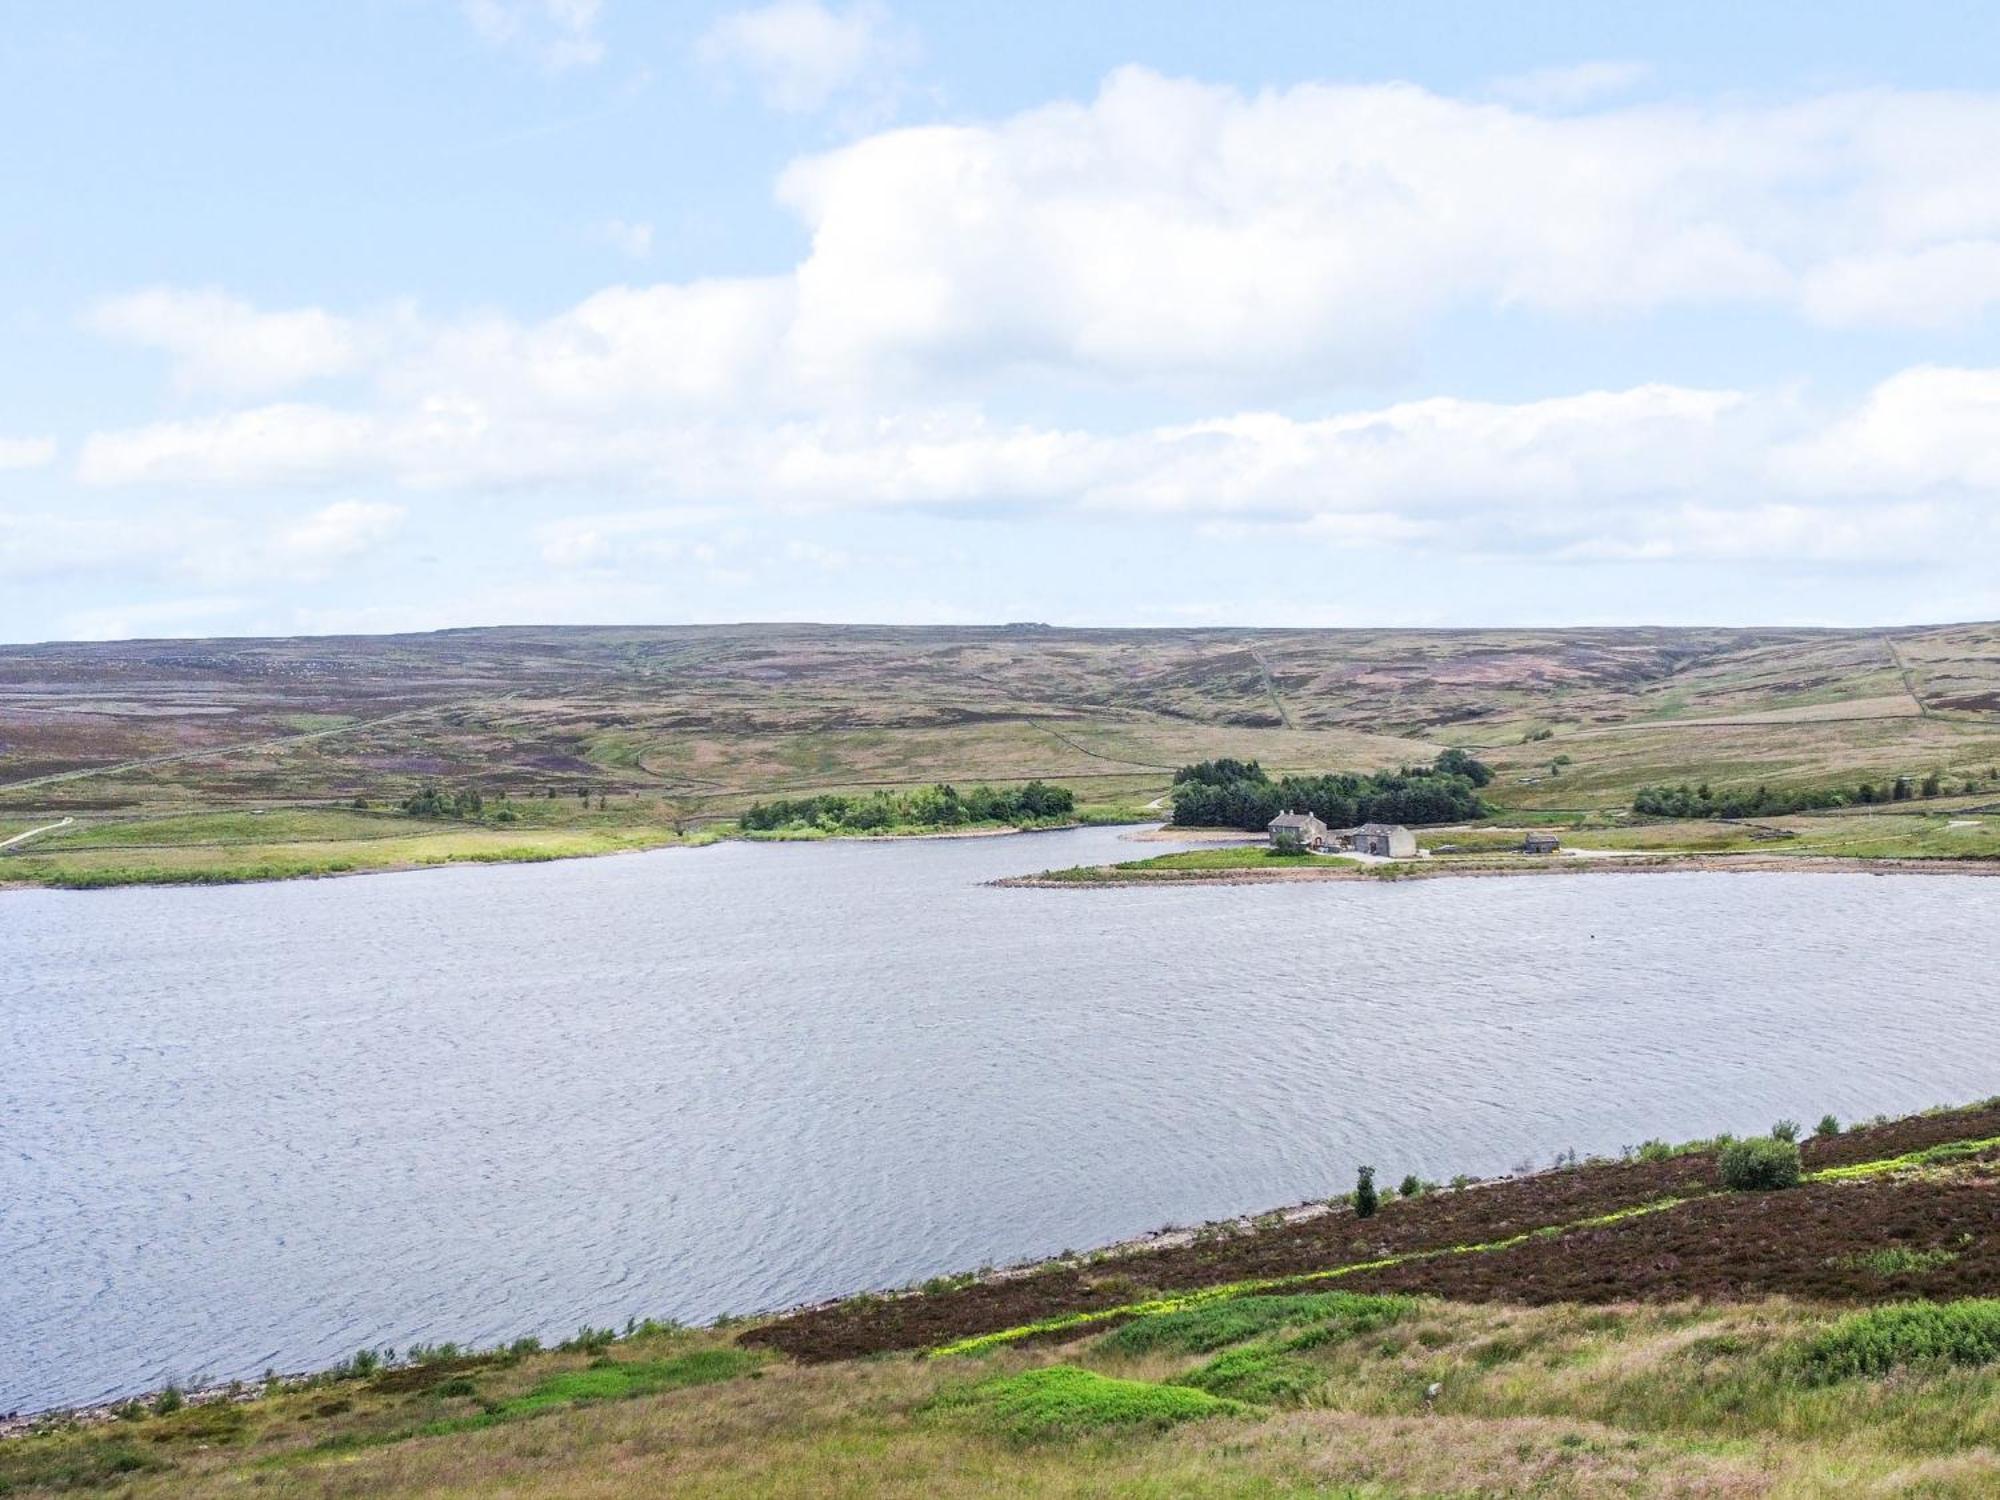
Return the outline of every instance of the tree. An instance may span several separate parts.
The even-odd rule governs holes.
[[[1750,1137],[1725,1145],[1718,1160],[1722,1186],[1735,1191],[1764,1191],[1795,1187],[1800,1180],[1802,1171],[1799,1147],[1795,1142],[1771,1137]]]
[[[1440,753],[1433,764],[1437,774],[1462,777],[1476,787],[1486,787],[1495,777],[1491,768],[1462,749],[1454,747]],[[1568,756],[1557,757],[1557,764],[1568,763]]]
[[[1364,1165],[1357,1169],[1357,1184],[1353,1197],[1354,1210],[1358,1218],[1372,1217],[1378,1209],[1378,1195],[1374,1183],[1375,1167]]]

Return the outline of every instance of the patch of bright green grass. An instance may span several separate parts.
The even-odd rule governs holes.
[[[1947,1143],[1896,1157],[1821,1169],[1806,1174],[1807,1181],[1836,1181],[1853,1180],[1940,1165],[2000,1150],[2000,1137]]]
[[[1931,1364],[1982,1365],[2000,1362],[2000,1299],[1983,1298],[1940,1302],[1917,1301],[1891,1304],[1851,1314],[1803,1343],[1793,1355],[1799,1372],[1810,1383],[1826,1383],[1854,1377],[1883,1374],[1900,1366]]]
[[[1250,1296],[1146,1316],[1124,1325],[1105,1336],[1100,1347],[1109,1353],[1134,1354],[1164,1349],[1192,1353],[1208,1353],[1280,1328],[1312,1326],[1320,1344],[1382,1327],[1401,1318],[1418,1306],[1414,1298],[1332,1292],[1289,1296]]]
[[[1106,1376],[1073,1366],[1059,1365],[1002,1376],[940,1395],[932,1401],[930,1409],[961,1413],[1010,1436],[1028,1440],[1079,1436],[1106,1431],[1164,1430],[1184,1422],[1241,1412],[1244,1405],[1185,1386],[1170,1386]]]
[[[1833,1263],[1850,1268],[1864,1270],[1883,1277],[1922,1273],[1951,1263],[1959,1258],[1959,1250],[1943,1248],[1920,1250],[1898,1245],[1875,1251],[1837,1257]]]
[[[1227,1351],[1176,1380],[1174,1384],[1257,1405],[1298,1405],[1326,1385],[1326,1369],[1298,1354],[1279,1348],[1258,1345]]]
[[[703,1349],[663,1360],[618,1362],[606,1361],[581,1370],[566,1371],[546,1377],[525,1394],[503,1404],[497,1416],[514,1417],[583,1402],[617,1400],[727,1380],[746,1372],[759,1361],[750,1351],[736,1348]]]

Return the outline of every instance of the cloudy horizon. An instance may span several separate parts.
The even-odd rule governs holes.
[[[19,15],[0,59],[0,121],[36,147],[7,167],[0,427],[0,639],[320,633],[478,625],[796,620],[1107,625],[1901,624],[2000,616],[2000,106],[1990,22],[1942,5],[1885,39],[1867,7],[1689,8],[1678,22],[1549,4],[1523,20],[1445,4],[1376,15],[1251,5],[1222,40],[1204,9],[1119,7],[1031,32],[1067,39],[1059,60],[994,19],[936,5],[801,1],[661,10],[613,0],[369,0],[200,25],[117,3]]]

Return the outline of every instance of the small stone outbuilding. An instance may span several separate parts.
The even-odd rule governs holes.
[[[1556,853],[1561,847],[1559,838],[1555,834],[1543,833],[1530,833],[1525,836],[1522,846],[1522,853],[1533,855],[1546,855]]]
[[[1417,839],[1408,826],[1368,823],[1353,829],[1351,837],[1351,847],[1354,852],[1384,858],[1415,858],[1418,853]]]

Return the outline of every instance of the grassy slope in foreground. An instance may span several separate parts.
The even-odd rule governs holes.
[[[604,1496],[661,1493],[737,1496],[1178,1495],[1399,1497],[1485,1495],[1991,1495],[2000,1477],[2000,1303],[1962,1295],[1967,1284],[1994,1279],[1996,1104],[1809,1142],[1810,1187],[1765,1194],[1715,1193],[1711,1150],[1672,1150],[1394,1202],[1366,1224],[1332,1212],[1319,1222],[1392,1243],[1464,1235],[1409,1266],[1518,1272],[1532,1293],[1538,1250],[1573,1266],[1630,1269],[1626,1293],[1524,1306],[1505,1297],[1439,1298],[1429,1289],[1330,1283],[1306,1290],[1207,1298],[1074,1330],[1062,1346],[1016,1340],[976,1356],[791,1362],[763,1345],[774,1324],[701,1331],[644,1328],[623,1341],[595,1335],[559,1352],[522,1349],[337,1373],[245,1400],[205,1402],[0,1442],[0,1495],[108,1488],[129,1496]],[[1666,1257],[1620,1262],[1626,1238],[1710,1207],[1751,1227],[1706,1301],[1658,1298]],[[1882,1240],[1861,1254],[1797,1232],[1785,1217],[1813,1198],[1845,1194],[1861,1209],[1824,1218]],[[1818,1264],[1842,1306],[1763,1296],[1766,1280]],[[1569,1204],[1625,1204],[1574,1235],[1539,1235],[1530,1221]],[[1137,1290],[1169,1263],[1146,1251],[1094,1262],[1093,1274]],[[1893,1188],[1930,1209],[1896,1228],[1867,1211],[1868,1194]],[[862,1316],[965,1294],[958,1288],[847,1305]],[[1632,1213],[1666,1182],[1680,1186],[1677,1206]],[[1248,1229],[1294,1250],[1307,1225]],[[1942,1287],[1953,1300],[1913,1300]]]

